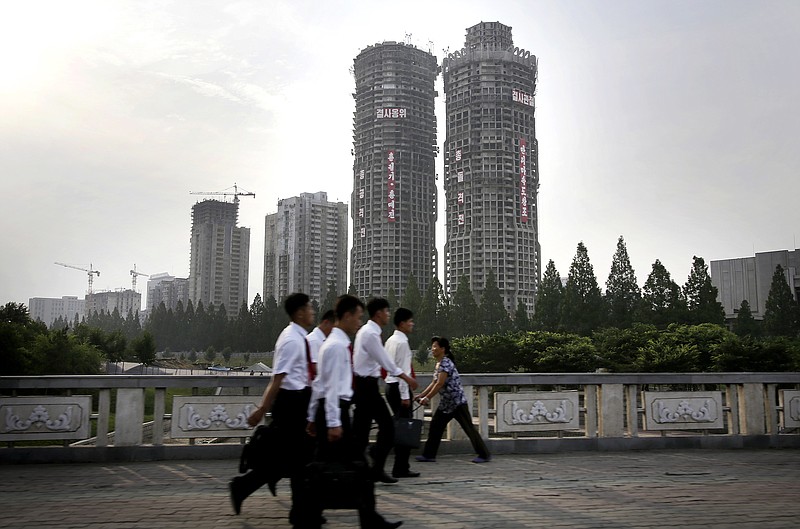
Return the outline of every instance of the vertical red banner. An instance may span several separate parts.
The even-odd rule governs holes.
[[[521,222],[526,223],[528,220],[528,207],[527,184],[527,147],[526,140],[520,137],[519,141],[520,163],[520,218]]]
[[[396,195],[395,190],[395,154],[394,150],[388,150],[387,165],[388,169],[387,178],[388,195],[387,204],[387,218],[389,222],[395,222],[395,199]]]

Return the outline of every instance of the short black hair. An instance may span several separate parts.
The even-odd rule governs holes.
[[[397,326],[404,322],[409,320],[413,318],[413,312],[409,309],[401,307],[395,311],[393,319],[394,325]]]
[[[285,299],[284,304],[284,308],[286,312],[290,318],[299,310],[303,307],[310,302],[310,297],[303,293],[292,293]]]
[[[320,319],[320,322],[325,321],[329,321],[333,322],[336,318],[336,314],[334,310],[332,309],[325,312]]]
[[[337,319],[341,319],[348,313],[354,312],[359,307],[364,308],[363,302],[358,298],[354,296],[345,294],[336,299],[335,312]]]
[[[377,312],[390,307],[389,302],[384,298],[372,298],[367,304],[367,311],[371,319]]]

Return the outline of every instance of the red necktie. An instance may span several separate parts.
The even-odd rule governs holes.
[[[355,390],[355,378],[354,365],[353,354],[354,354],[353,350],[353,346],[352,342],[348,345],[348,349],[350,353],[351,365],[351,371],[353,371],[351,387],[351,389]]]
[[[310,346],[307,340],[305,341],[306,349],[307,364],[309,385],[310,386],[312,381],[315,379],[316,373],[315,365],[316,364],[312,363],[310,351]]]

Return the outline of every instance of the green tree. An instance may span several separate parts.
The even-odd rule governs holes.
[[[336,301],[339,296],[337,289],[336,281],[333,278],[328,281],[327,287],[324,298],[321,302],[320,311],[323,314],[329,310],[334,309]]]
[[[552,259],[548,261],[536,298],[535,311],[533,318],[533,327],[538,330],[553,331],[559,330],[561,323],[561,317],[564,293],[564,288],[559,274]]]
[[[450,327],[453,337],[472,335],[477,334],[476,330],[480,328],[480,324],[479,309],[469,285],[469,281],[466,275],[462,275],[459,279],[457,289],[453,298]]]
[[[227,366],[230,362],[232,355],[232,351],[231,347],[227,346],[222,350],[222,355],[224,360]]]
[[[401,306],[411,310],[414,314],[418,313],[422,304],[422,294],[419,288],[418,283],[413,273],[409,274],[402,298]],[[392,311],[396,310],[397,306],[391,306]]]
[[[605,297],[607,305],[610,325],[622,328],[629,327],[633,321],[635,313],[641,302],[641,291],[638,285],[635,273],[631,265],[624,239],[621,235],[618,240],[616,251],[612,259],[611,270],[607,280]]]
[[[501,293],[497,285],[494,269],[490,269],[487,275],[479,307],[479,311],[482,325],[483,334],[501,333],[511,329],[511,322],[508,312],[505,307]]]
[[[389,303],[391,310],[395,310],[402,305],[401,304],[397,296],[394,287],[390,287],[389,291],[386,298]]]
[[[530,330],[531,325],[526,306],[522,299],[518,299],[518,304],[514,316],[513,326],[516,331],[524,332]]]
[[[580,334],[587,335],[602,324],[604,307],[602,297],[593,268],[590,262],[586,246],[580,241],[568,275],[567,282],[564,292],[562,311],[562,324],[566,330]]]
[[[206,350],[204,354],[205,359],[209,362],[214,362],[216,358],[217,355],[216,350],[213,346],[209,346]]]
[[[149,332],[145,331],[142,335],[133,341],[132,348],[137,360],[144,365],[150,365],[155,361],[156,355],[156,347],[154,338]]]
[[[703,258],[694,256],[692,269],[683,290],[687,308],[688,322],[694,324],[706,323],[725,324],[725,313],[722,305],[717,299],[719,290],[713,286],[708,270]]]
[[[748,301],[746,299],[741,302],[734,325],[734,331],[739,337],[749,336],[756,337],[760,335],[760,328],[759,324],[754,318]]]
[[[652,269],[645,283],[642,292],[642,309],[641,320],[662,327],[680,321],[684,308],[680,288],[671,278],[670,274],[658,259],[652,264]]]
[[[797,307],[788,284],[784,270],[781,265],[777,265],[774,273],[766,302],[764,317],[764,329],[769,336],[779,336],[796,337],[798,332],[797,317]]]

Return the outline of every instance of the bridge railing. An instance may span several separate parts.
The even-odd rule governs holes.
[[[800,446],[800,373],[611,374],[607,373],[515,374],[461,374],[477,427],[494,452],[689,447]],[[87,376],[0,377],[0,461],[79,460],[192,457],[233,457],[252,430],[244,420],[259,402],[270,377],[257,376],[101,375]],[[469,451],[469,444],[457,425],[452,424],[442,450]],[[430,375],[418,375],[421,388],[430,383]]]

